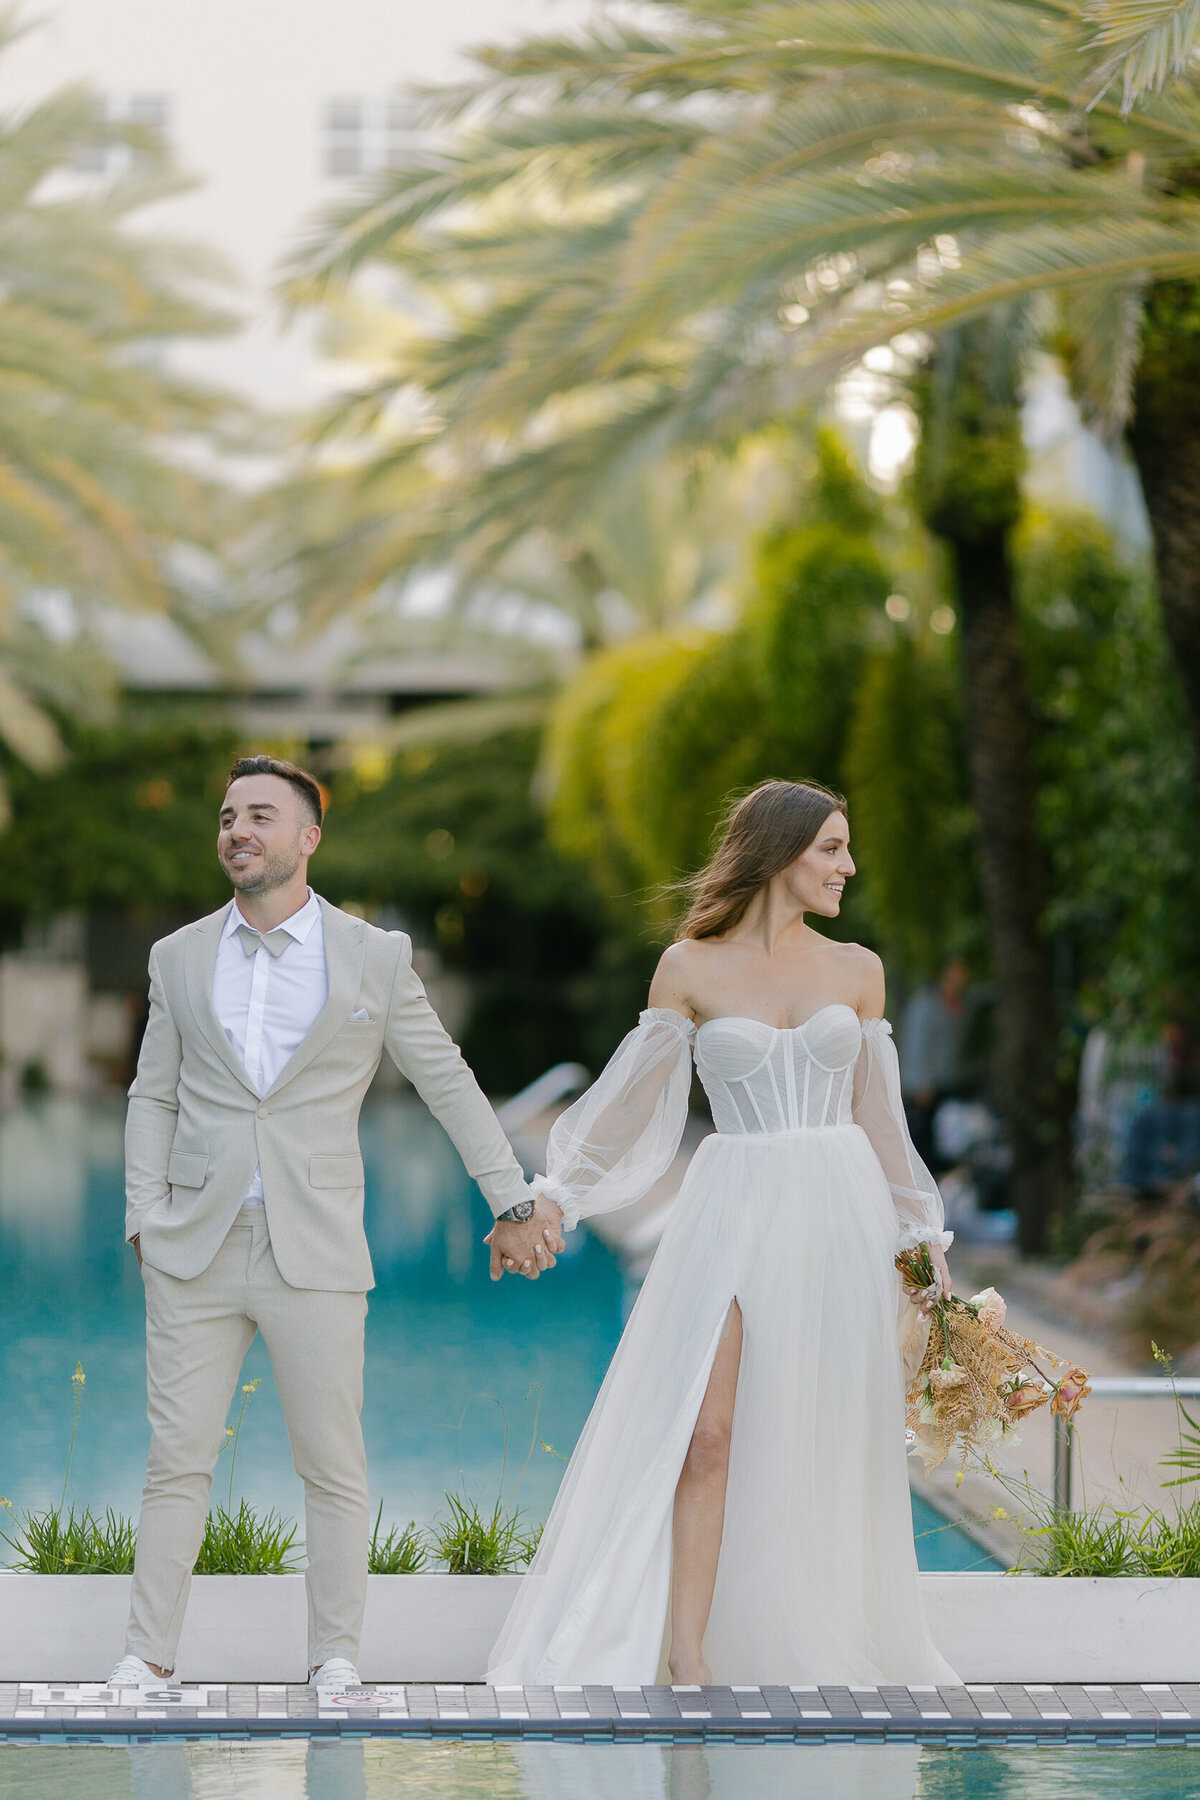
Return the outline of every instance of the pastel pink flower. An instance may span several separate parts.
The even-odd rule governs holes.
[[[993,1331],[999,1329],[1005,1322],[1007,1310],[1006,1302],[994,1287],[988,1287],[972,1297],[969,1304],[984,1327]]]
[[[1073,1366],[1056,1385],[1054,1395],[1051,1401],[1051,1411],[1068,1420],[1072,1419],[1083,1401],[1091,1392],[1088,1373],[1078,1366]]]
[[[1004,1401],[1005,1411],[1011,1419],[1018,1419],[1042,1405],[1048,1397],[1046,1388],[1039,1382],[1031,1380],[1025,1380],[1010,1389],[1005,1395]]]

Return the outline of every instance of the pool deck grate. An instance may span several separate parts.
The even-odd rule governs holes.
[[[492,1688],[481,1685],[388,1683],[321,1700],[306,1685],[190,1684],[115,1691],[100,1683],[0,1683],[0,1742],[152,1741],[157,1738],[255,1738],[350,1735],[624,1741],[899,1741],[967,1745],[981,1743],[1186,1743],[1200,1747],[1200,1684],[980,1685],[938,1689],[757,1686]]]

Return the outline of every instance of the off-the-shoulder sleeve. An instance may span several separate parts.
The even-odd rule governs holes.
[[[853,1119],[868,1135],[891,1189],[900,1231],[897,1249],[906,1249],[924,1240],[948,1248],[954,1235],[944,1229],[944,1208],[938,1188],[912,1143],[902,1103],[899,1064],[888,1022],[877,1018],[863,1023],[861,1052],[855,1070],[852,1103]]]
[[[531,1186],[562,1207],[564,1227],[570,1229],[582,1218],[616,1210],[640,1198],[669,1167],[682,1141],[691,1086],[693,1023],[671,1009],[648,1009],[640,1015],[638,1026],[626,1036],[594,1084],[556,1120],[549,1134],[546,1175],[535,1177]]]

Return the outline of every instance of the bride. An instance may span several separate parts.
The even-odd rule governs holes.
[[[906,1475],[901,1335],[919,1358],[931,1292],[902,1297],[893,1261],[897,1249],[927,1239],[944,1293],[950,1292],[940,1196],[907,1136],[879,957],[861,946],[830,941],[805,920],[837,917],[846,880],[854,874],[844,800],[814,783],[766,782],[733,805],[711,863],[687,884],[691,900],[678,940],[662,955],[642,1017],[593,1086],[553,1126],[541,1192],[562,1207],[565,1226],[636,1201],[667,1170],[682,1140],[694,1060],[717,1126],[695,1153],[653,1262],[563,1481],[529,1572],[489,1661],[492,1685],[653,1684],[665,1654],[673,1683],[932,1684],[956,1679],[930,1640],[921,1609]]]

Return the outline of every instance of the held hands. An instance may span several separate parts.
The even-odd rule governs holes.
[[[561,1228],[562,1210],[545,1196],[537,1198],[532,1216],[524,1222],[498,1220],[483,1241],[491,1248],[490,1275],[493,1281],[499,1281],[505,1273],[518,1273],[534,1281],[541,1273],[554,1267],[559,1254],[565,1249]]]
[[[142,1255],[140,1247],[140,1234],[136,1234],[128,1240],[128,1241],[135,1251],[139,1267],[142,1263]]]

